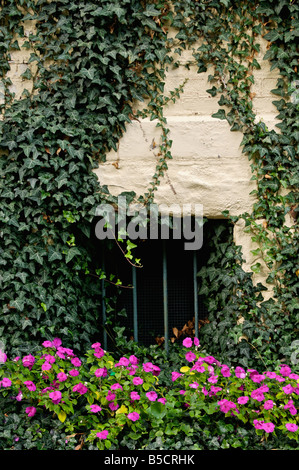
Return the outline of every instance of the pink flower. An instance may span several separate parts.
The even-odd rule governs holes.
[[[101,411],[102,408],[98,405],[94,404],[92,405],[90,405],[90,409],[93,413],[97,413],[97,412]]]
[[[221,372],[224,377],[230,377],[231,374],[230,369],[227,365],[223,365],[221,369]]]
[[[146,394],[147,398],[151,401],[156,401],[158,396],[157,397],[157,393],[153,391],[148,392]]]
[[[132,391],[134,392],[131,392],[130,396],[132,400],[138,400],[140,399],[140,395],[136,392]]]
[[[35,384],[31,381],[24,381],[24,385],[26,386],[29,391],[35,391],[36,389],[36,388]]]
[[[91,345],[93,346],[90,346],[94,349],[98,349],[101,348],[101,343],[97,342]]]
[[[113,384],[111,386],[111,390],[116,390],[118,389],[123,390],[123,387],[118,383]]]
[[[165,399],[167,398],[162,397],[157,400],[157,401],[162,403],[165,404],[167,400]]]
[[[293,389],[292,385],[289,384],[284,387],[282,387],[282,391],[283,390],[285,394],[292,394],[293,390]]]
[[[213,384],[217,383],[218,379],[218,376],[213,375],[208,378],[208,382],[213,383],[215,383]]]
[[[57,379],[59,382],[63,382],[67,380],[67,374],[63,373],[65,372],[61,372],[57,374]]]
[[[25,412],[27,413],[28,417],[32,417],[34,416],[36,412],[36,408],[32,406],[30,407],[26,407]]]
[[[107,370],[105,367],[103,368],[96,369],[94,373],[96,377],[103,377],[103,378],[107,376]]]
[[[30,354],[26,356],[25,355],[23,359],[22,358],[22,363],[24,367],[31,369],[33,365],[35,362],[35,357]]]
[[[94,356],[98,358],[102,358],[105,354],[105,351],[104,350],[100,348],[101,349],[96,349],[94,353]]]
[[[282,365],[281,369],[280,370],[280,374],[286,377],[287,375],[288,377],[291,373],[292,372],[290,367],[286,365]]]
[[[132,420],[130,421],[135,421],[139,420],[140,416],[140,414],[136,412],[132,412],[127,415],[128,419]]]
[[[79,371],[75,369],[71,369],[69,372],[70,375],[73,376],[78,376],[79,375]]]
[[[196,357],[195,353],[194,353],[190,351],[187,353],[186,353],[185,357],[188,362],[191,362],[195,361]]]
[[[85,394],[88,390],[88,389],[84,384],[80,383],[79,383],[75,385],[72,390],[75,392],[77,392],[81,395]]]
[[[274,405],[273,401],[272,400],[268,400],[266,401],[265,401],[264,405],[264,409],[267,410],[272,409]]]
[[[116,411],[119,407],[119,405],[114,403],[109,403],[108,407],[109,405],[109,407],[112,411]]]
[[[71,362],[75,367],[80,367],[82,363],[80,359],[78,358],[73,358],[72,357]]]
[[[258,429],[263,429],[264,421],[260,420],[254,420],[253,423],[255,428]]]
[[[44,357],[45,361],[51,364],[52,364],[56,361],[55,357],[49,354],[46,354]]]
[[[298,425],[297,425],[294,423],[286,423],[286,425],[285,425],[288,431],[292,432],[296,432],[298,429]]]
[[[231,409],[236,408],[236,404],[226,399],[224,399],[217,402],[220,407],[220,411],[225,412],[223,413],[228,413]]]
[[[137,357],[133,355],[132,354],[129,358],[131,364],[133,365],[137,365],[139,361]]]
[[[0,363],[5,363],[7,360],[7,356],[4,352],[0,350]]]
[[[199,346],[200,344],[199,340],[196,336],[194,339],[194,344],[195,346]]]
[[[206,372],[205,371],[205,367],[203,365],[199,365],[196,363],[191,369],[192,371],[195,370],[200,373]]]
[[[218,392],[222,390],[222,387],[216,387],[212,385],[211,388],[210,393],[209,391],[209,396],[213,396],[218,393]]]
[[[52,366],[50,363],[46,362],[43,364],[42,363],[41,370],[44,371],[49,370],[53,367]]]
[[[121,357],[118,363],[114,365],[117,366],[123,366],[125,367],[130,365],[130,363],[129,359],[125,358],[126,357]]]
[[[183,344],[184,347],[188,348],[192,347],[193,343],[191,338],[189,337],[188,337],[184,339],[182,344]]]
[[[244,369],[238,366],[235,369],[235,373],[236,377],[240,378],[244,378],[246,377],[246,373]]]
[[[249,398],[248,396],[241,396],[243,397],[239,397],[237,401],[239,405],[240,404],[246,404],[248,402]]]
[[[258,383],[259,383],[265,379],[265,375],[256,373],[257,374],[254,374],[250,377],[253,382]]]
[[[109,390],[108,393],[106,397],[107,401],[111,401],[115,400],[116,396],[116,395],[115,393],[111,393]]]
[[[153,370],[153,364],[151,362],[148,362],[144,363],[142,367],[144,368],[142,369],[146,372],[152,372]]]
[[[2,380],[1,382],[0,380],[0,386],[5,387],[3,388],[7,387],[10,387],[12,383],[10,379],[4,377]]]
[[[61,339],[57,338],[54,338],[53,342],[52,343],[55,348],[59,348],[57,347],[61,346],[62,342]]]
[[[133,384],[136,385],[142,385],[143,383],[143,379],[137,376],[133,378]]]
[[[61,401],[61,397],[62,395],[60,391],[54,391],[49,393],[49,398],[51,398],[53,403],[56,404],[57,404]]]
[[[264,423],[262,427],[265,432],[270,433],[274,431],[275,425],[273,423],[269,422],[270,423]]]
[[[254,390],[251,394],[251,398],[252,398],[260,402],[264,400],[265,398],[264,394],[259,390]]]
[[[183,374],[178,373],[180,372],[173,371],[172,374],[172,381],[178,380],[176,379],[182,375]]]
[[[195,389],[199,387],[199,384],[196,382],[194,382],[190,384],[189,385],[190,388],[194,388]]]
[[[153,366],[152,372],[154,376],[159,376],[159,375],[161,371],[161,370],[158,366],[154,365]]]
[[[278,375],[274,372],[268,371],[267,370],[266,375],[269,379],[270,378],[275,379],[277,376]]]
[[[52,342],[50,341],[45,341],[41,344],[46,348],[51,348],[52,346]]]
[[[107,430],[103,430],[103,431],[97,433],[96,436],[100,439],[102,440],[107,438],[109,433]]]

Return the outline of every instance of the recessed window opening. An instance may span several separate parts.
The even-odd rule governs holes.
[[[134,267],[123,256],[115,243],[112,249],[107,250],[105,267],[107,274],[111,273],[121,280],[123,285],[131,287],[119,289],[115,307],[118,312],[125,311],[126,315],[122,319],[122,324],[125,328],[125,334],[128,340],[133,339],[139,343],[148,346],[152,344],[164,344],[167,350],[169,342],[180,342],[186,336],[198,335],[199,328],[208,320],[208,313],[205,303],[205,298],[198,295],[199,285],[197,274],[201,267],[206,265],[210,255],[209,240],[205,239],[205,226],[221,222],[216,220],[209,220],[204,224],[202,248],[195,250],[185,250],[186,239],[172,239],[171,230],[169,239],[160,239],[133,240],[137,246],[134,250],[135,257],[140,259],[142,267]],[[110,287],[106,284],[103,295],[111,291]],[[105,322],[105,311],[103,317]]]

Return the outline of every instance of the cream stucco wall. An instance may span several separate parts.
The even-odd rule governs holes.
[[[218,97],[212,97],[206,90],[212,87],[208,80],[209,72],[198,74],[196,65],[189,69],[182,67],[169,71],[166,81],[165,92],[175,89],[188,79],[180,98],[165,108],[165,115],[170,132],[169,137],[173,142],[171,150],[173,159],[168,161],[168,169],[157,190],[154,201],[158,204],[203,204],[204,216],[211,218],[221,218],[223,210],[228,210],[233,216],[251,210],[255,198],[250,194],[255,187],[255,182],[250,179],[252,175],[250,165],[240,146],[243,135],[239,132],[231,132],[227,122],[210,117],[219,110]],[[135,191],[138,196],[145,193],[153,176],[158,158],[157,147],[153,148],[152,142],[159,146],[160,134],[155,121],[144,119],[127,124],[127,131],[119,143],[118,151],[108,153],[107,158],[95,172],[102,184],[107,186],[112,194],[117,195],[124,191]],[[270,71],[270,64],[262,59],[267,47],[267,42],[261,39],[261,50],[257,59],[260,63],[262,69],[255,71],[255,82],[252,88],[254,110],[258,119],[263,120],[270,129],[275,127],[277,111],[271,101],[276,98],[271,93],[271,89],[275,88],[278,76],[276,71]],[[21,51],[12,51],[9,75],[12,81],[11,91],[15,93],[16,99],[20,98],[24,89],[31,89],[30,81],[21,78],[28,65],[30,51],[21,48]],[[241,223],[235,226],[235,243],[242,245],[245,259],[244,269],[249,269],[252,264],[263,261],[253,257],[251,251],[253,247],[250,236],[244,233]],[[254,276],[256,281],[264,281],[266,272]],[[192,52],[186,51],[185,56],[181,57],[182,62],[189,60]],[[29,34],[32,25],[28,22],[25,26],[25,35]]]

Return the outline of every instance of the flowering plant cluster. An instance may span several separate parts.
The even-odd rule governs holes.
[[[124,436],[135,441],[152,440],[158,436],[183,434],[192,435],[193,429],[187,422],[205,423],[211,414],[215,420],[229,420],[234,429],[241,424],[252,428],[263,439],[273,435],[298,440],[298,416],[299,376],[283,363],[276,371],[265,371],[261,373],[252,369],[245,370],[241,367],[230,368],[213,357],[201,354],[198,339],[185,338],[181,352],[183,362],[179,370],[168,371],[171,376],[171,387],[159,384],[160,367],[149,360],[140,361],[134,354],[116,359],[103,350],[100,343],[94,343],[83,358],[78,358],[71,349],[63,347],[60,339],[56,338],[52,341],[45,341],[39,354],[9,359],[5,356],[0,367],[0,393],[23,405],[29,422],[35,416],[51,412],[68,434],[84,436],[83,442],[95,445],[100,449],[118,448],[120,441]]]

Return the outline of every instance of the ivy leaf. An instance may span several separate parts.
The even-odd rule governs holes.
[[[81,254],[80,250],[76,247],[71,247],[68,251],[66,257],[66,263],[68,263],[75,257],[73,256],[79,255]]]
[[[222,109],[221,109],[216,113],[212,114],[212,117],[215,118],[222,120],[226,119],[226,114],[224,110]]]

